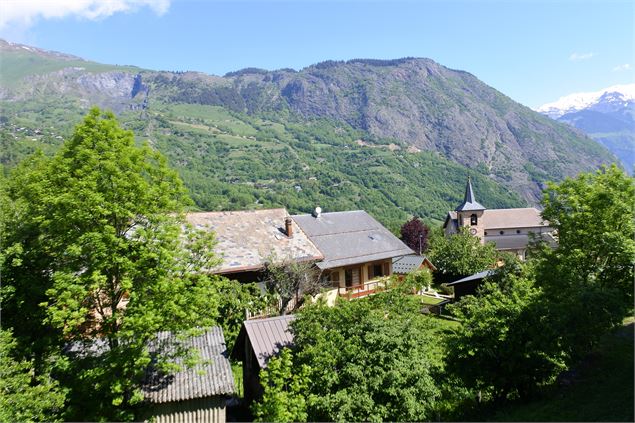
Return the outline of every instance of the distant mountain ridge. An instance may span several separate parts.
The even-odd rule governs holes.
[[[300,70],[284,69],[272,71],[250,68],[228,73],[223,77],[194,72],[169,72],[100,64],[75,58],[55,60],[51,53],[0,42],[4,73],[0,77],[0,100],[5,106],[4,119],[19,122],[27,116],[32,122],[48,110],[57,110],[59,114],[85,109],[92,104],[110,108],[128,119],[138,134],[154,143],[165,134],[173,134],[162,146],[171,149],[180,143],[175,134],[191,135],[202,125],[209,132],[196,134],[205,144],[228,139],[224,134],[245,136],[256,141],[255,147],[282,141],[267,128],[274,126],[291,130],[299,143],[292,148],[314,149],[324,145],[336,145],[343,152],[365,151],[360,158],[376,147],[389,149],[391,160],[429,152],[428,161],[434,157],[455,162],[473,174],[483,175],[532,204],[537,203],[544,181],[561,179],[615,160],[610,153],[579,132],[520,105],[465,71],[452,70],[426,58],[406,58],[391,60],[361,59],[322,62]],[[244,133],[235,128],[222,128],[220,135],[202,110],[217,107],[254,128]],[[373,171],[381,171],[382,164],[369,167],[368,184],[373,186]],[[401,200],[391,200],[395,207],[409,209]],[[252,181],[250,186],[261,187],[268,183]],[[328,138],[318,133],[328,126]],[[178,161],[185,167],[187,157]],[[206,171],[213,176],[214,167]]]
[[[538,108],[537,110],[557,120],[568,124],[579,129],[597,141],[618,157],[627,171],[632,174],[635,166],[635,84],[613,86],[594,92],[572,94],[561,98],[555,102],[546,104]]]
[[[615,85],[598,91],[578,93],[571,94],[560,98],[557,101],[545,104],[536,109],[537,111],[555,119],[569,113],[573,113],[584,110],[594,110],[602,112],[608,112],[618,110],[635,101],[635,84],[626,84],[622,85]]]

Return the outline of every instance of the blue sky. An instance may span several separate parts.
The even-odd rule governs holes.
[[[91,0],[46,0],[38,1],[4,0],[0,13],[0,38],[73,54],[103,63],[131,64],[150,69],[173,70],[195,70],[219,75],[245,67],[272,69],[288,67],[298,69],[320,61],[371,58],[427,57],[451,68],[466,70],[521,103],[534,107],[574,92],[593,91],[613,85],[635,82],[634,31],[635,14],[633,2],[604,0],[516,1],[467,0],[457,1],[297,1]]]

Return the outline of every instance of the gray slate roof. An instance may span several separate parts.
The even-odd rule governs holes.
[[[413,251],[377,221],[364,211],[354,211],[323,213],[318,217],[311,215],[296,215],[291,217],[317,247],[324,256],[324,260],[316,265],[322,269],[327,269],[385,259],[406,255],[413,254]]]
[[[260,368],[265,368],[269,359],[274,356],[283,348],[293,343],[293,335],[289,328],[289,324],[295,319],[295,315],[287,315],[270,318],[258,319],[245,321],[243,327],[246,332],[246,336],[251,344],[253,350],[258,361]]]
[[[393,258],[392,263],[393,273],[406,274],[417,270],[422,264],[424,260],[424,256],[414,255],[405,255],[405,256]]]
[[[195,348],[199,351],[201,363],[189,368],[183,367],[181,371],[174,374],[164,374],[150,368],[146,374],[146,378],[142,387],[145,399],[153,403],[163,403],[201,398],[220,395],[232,395],[235,391],[234,381],[230,364],[226,356],[226,345],[221,327],[213,327],[201,335],[181,341],[183,346]],[[150,349],[151,351],[160,343],[178,342],[171,332],[158,332],[157,340]],[[182,364],[182,360],[177,358],[176,363]]]
[[[293,224],[293,235],[290,239],[284,232],[285,220],[289,215],[284,208],[247,211],[201,212],[187,214],[186,219],[197,228],[213,230],[216,235],[217,245],[215,249],[222,258],[222,263],[216,268],[212,270],[218,273],[227,273],[256,270],[261,269],[267,259],[274,257],[279,259],[308,260],[318,260],[322,258],[322,254],[303,232],[297,226]]]
[[[485,207],[476,201],[471,182],[471,178],[468,177],[464,199],[463,203],[454,210],[459,211],[474,211],[485,210]]]

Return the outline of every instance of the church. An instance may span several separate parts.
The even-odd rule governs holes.
[[[551,245],[555,245],[555,240],[552,235],[553,229],[542,219],[539,209],[532,208],[487,209],[476,201],[470,177],[468,177],[465,193],[464,200],[454,211],[449,211],[445,220],[443,228],[446,236],[457,233],[461,227],[466,227],[472,235],[478,237],[482,243],[493,242],[498,250],[516,254],[521,259],[525,259],[529,243],[533,237],[540,237]]]

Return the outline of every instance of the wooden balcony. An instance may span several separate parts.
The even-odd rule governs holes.
[[[380,277],[366,282],[362,284],[354,285],[349,287],[339,288],[339,295],[346,298],[350,299],[359,298],[374,294],[375,293],[387,289],[387,283],[389,279],[388,277]]]

